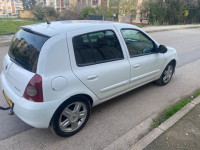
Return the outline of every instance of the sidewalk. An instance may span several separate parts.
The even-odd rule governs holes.
[[[0,36],[0,47],[3,46],[8,46],[9,45],[11,40],[12,40],[13,36],[14,35],[2,35],[4,36]]]
[[[149,33],[152,32],[159,32],[163,31],[176,30],[183,29],[196,28],[200,28],[200,24],[188,24],[186,25],[176,25],[162,26],[155,26],[142,28],[143,30]]]
[[[187,114],[174,125],[156,139],[145,148],[144,150],[179,150],[177,149],[185,150],[183,149],[191,150],[195,150],[200,149],[200,104],[199,104],[196,106]]]

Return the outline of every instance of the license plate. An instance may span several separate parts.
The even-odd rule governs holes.
[[[5,98],[9,105],[12,110],[13,108],[13,103],[9,98],[3,90],[3,93],[5,97]]]

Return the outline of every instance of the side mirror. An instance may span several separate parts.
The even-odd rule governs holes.
[[[166,46],[162,45],[161,44],[157,50],[158,53],[166,53],[168,49],[167,50]]]

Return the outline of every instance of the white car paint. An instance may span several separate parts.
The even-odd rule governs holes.
[[[61,104],[73,96],[80,94],[85,94],[91,98],[94,106],[99,104],[107,100],[122,94],[159,78],[169,62],[173,60],[177,61],[177,54],[175,49],[168,47],[167,53],[163,54],[159,53],[132,58],[130,57],[124,40],[120,32],[121,28],[130,28],[139,30],[145,34],[147,34],[136,26],[111,22],[93,21],[61,21],[59,22],[53,22],[49,25],[44,23],[40,24],[26,26],[22,27],[50,37],[45,43],[42,48],[39,56],[36,73],[42,77],[42,85],[44,102],[40,103],[26,100],[23,96],[24,91],[28,83],[35,74],[19,66],[10,60],[8,54],[5,56],[4,61],[3,70],[1,74],[1,83],[4,91],[14,104],[13,110],[16,115],[29,125],[39,128],[48,128],[52,117]],[[75,60],[72,38],[75,36],[91,32],[100,31],[103,30],[110,30],[114,31],[119,41],[123,51],[124,59],[118,61],[114,61],[83,67],[78,67]],[[158,47],[160,45],[151,38]]]
[[[123,56],[124,54],[125,59],[117,61],[113,61],[105,63],[97,64],[95,66],[91,65],[92,66],[79,67],[77,66],[74,53],[73,51],[73,47],[72,38],[75,36],[83,34],[90,32],[105,30],[111,30],[115,31],[116,34],[119,39],[119,36],[115,28],[112,24],[104,26],[90,29],[83,29],[78,31],[80,32],[74,31],[73,31],[67,34],[67,39],[68,43],[69,53],[71,60],[72,69],[76,76],[92,91],[102,100],[103,100],[117,94],[118,93],[125,90],[129,88],[128,82],[129,83],[130,72],[130,68],[129,63],[127,60],[127,55],[125,51],[123,51]],[[93,76],[97,76],[94,79]],[[122,45],[122,41],[120,40],[120,41]]]

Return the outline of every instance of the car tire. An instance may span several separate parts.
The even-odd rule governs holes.
[[[161,76],[157,81],[156,79],[156,83],[162,86],[167,85],[170,81],[174,73],[175,69],[175,65],[173,63],[169,63],[164,70]]]
[[[55,113],[52,119],[50,126],[51,130],[57,135],[63,137],[68,137],[73,135],[80,131],[84,126],[87,122],[89,118],[91,111],[91,105],[88,99],[82,96],[76,96],[72,98],[63,103],[58,109]]]

